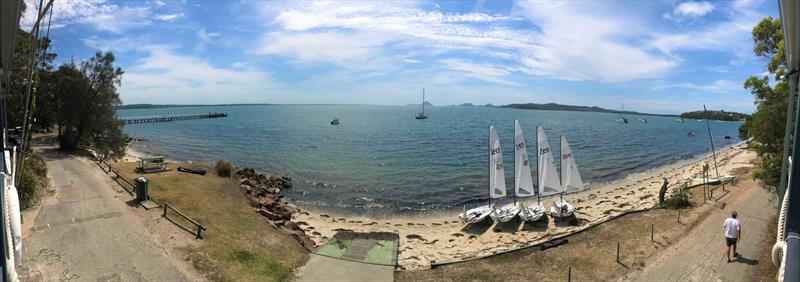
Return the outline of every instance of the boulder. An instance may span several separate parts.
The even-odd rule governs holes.
[[[316,250],[316,246],[314,242],[300,230],[296,230],[291,233],[290,236],[296,240],[305,248],[310,251]]]
[[[300,228],[298,224],[291,221],[287,221],[289,222],[286,222],[285,227],[290,230],[300,230]]]

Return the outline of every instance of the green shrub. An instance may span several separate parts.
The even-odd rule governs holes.
[[[690,196],[688,189],[683,188],[679,188],[673,190],[667,198],[664,203],[666,208],[673,209],[677,209],[691,207]]]
[[[230,177],[233,170],[233,168],[231,164],[223,160],[219,160],[216,164],[215,168],[218,176],[223,177]]]
[[[26,159],[20,172],[19,182],[17,187],[21,206],[24,207],[32,205],[38,198],[42,187],[46,187],[48,183],[47,180],[47,169],[46,164],[41,154],[34,152],[28,152],[25,156]]]

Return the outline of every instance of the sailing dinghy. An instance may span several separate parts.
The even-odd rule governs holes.
[[[541,127],[537,127],[537,152],[538,156],[537,160],[538,164],[538,190],[539,196],[547,196],[557,194],[562,192],[562,188],[559,177],[554,164],[554,160],[549,142],[543,128]]]
[[[515,119],[515,197],[529,197],[537,194],[533,186],[526,145],[523,131],[519,121]],[[546,211],[537,198],[537,202],[532,204],[527,205],[521,201],[518,203],[519,215],[522,220],[527,221],[538,221],[543,217]]]
[[[506,192],[504,172],[500,142],[494,126],[489,126],[489,191],[490,201],[506,196]],[[467,210],[465,205],[465,211],[459,215],[460,220],[465,223],[474,223],[482,221],[491,214],[497,220],[505,219],[511,210],[502,208],[497,210],[492,202],[491,204]]]
[[[562,135],[560,139],[561,151],[561,179],[562,185],[561,198],[557,201],[556,201],[551,209],[551,213],[553,217],[560,218],[571,217],[574,213],[574,207],[563,199],[564,194],[576,192],[584,190],[585,186],[580,175],[573,155],[566,138]]]
[[[499,139],[494,126],[490,126],[490,133],[490,198],[495,199],[505,197],[507,193],[505,181],[504,166],[502,156],[502,152]],[[492,206],[493,210],[490,216],[496,221],[507,222],[516,217],[519,213],[519,207],[514,203],[510,203],[498,208],[495,203]]]

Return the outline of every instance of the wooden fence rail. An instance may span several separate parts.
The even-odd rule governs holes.
[[[167,219],[186,230],[191,233],[196,234],[196,239],[203,239],[202,235],[202,231],[207,229],[203,225],[192,219],[187,216],[167,203],[165,201],[163,204],[164,208],[162,217]],[[182,217],[196,226],[196,231],[185,227],[171,220],[168,216],[167,209],[170,209]]]

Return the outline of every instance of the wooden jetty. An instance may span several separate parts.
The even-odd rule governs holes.
[[[203,119],[212,118],[220,118],[227,117],[227,113],[217,112],[213,112],[209,113],[199,113],[185,114],[165,115],[149,116],[133,117],[129,117],[119,118],[127,124],[149,123],[162,122],[167,122],[185,120]]]

